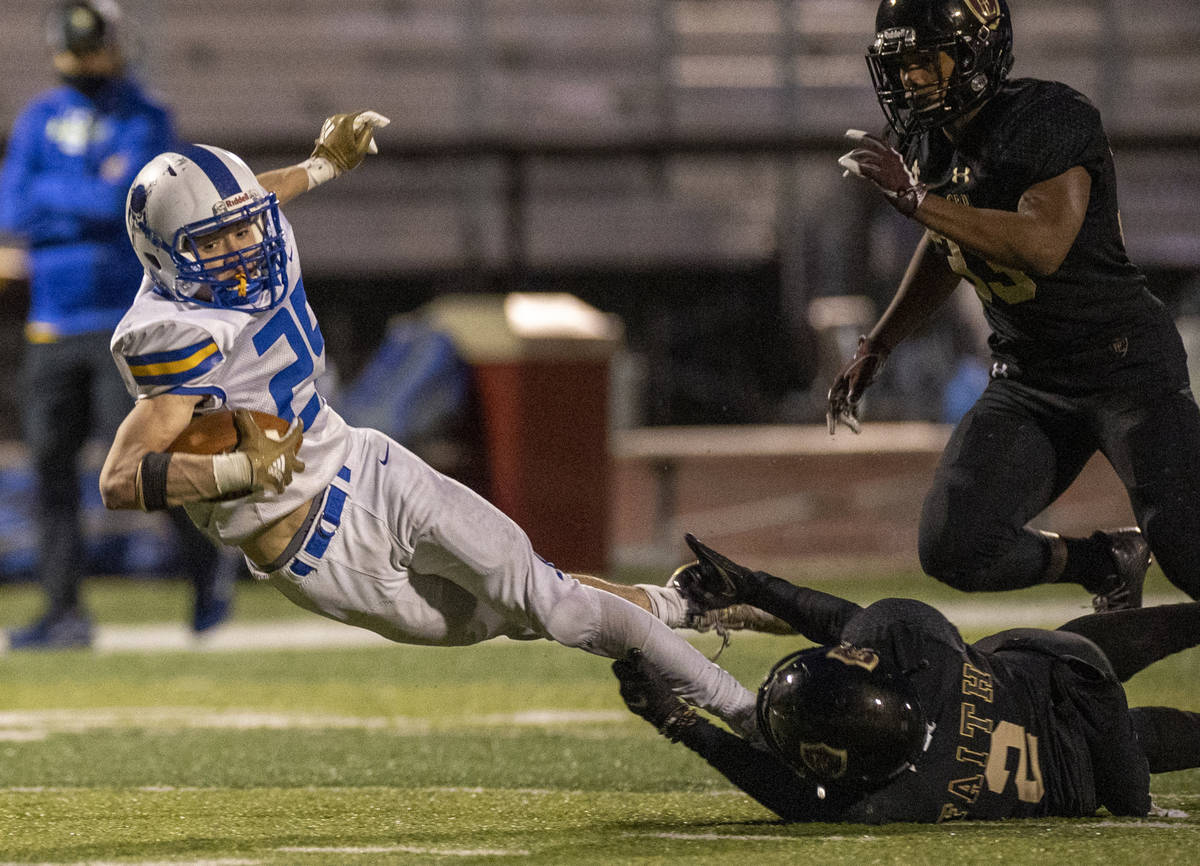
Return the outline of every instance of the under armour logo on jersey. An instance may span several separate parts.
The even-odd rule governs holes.
[[[969,184],[971,170],[970,166],[960,167],[953,168],[951,174],[951,182],[957,184]]]

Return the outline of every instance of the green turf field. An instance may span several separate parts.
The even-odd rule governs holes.
[[[783,826],[682,747],[672,746],[623,709],[607,661],[547,644],[497,642],[473,648],[435,649],[387,645],[276,650],[135,651],[0,655],[0,863],[380,864],[385,863],[992,863],[1192,863],[1200,846],[1200,770],[1155,777],[1157,803],[1190,812],[1191,818],[1052,820],[933,827]],[[95,581],[89,599],[102,625],[182,622],[187,606],[186,589],[174,582]],[[1163,662],[1129,683],[1131,703],[1166,703],[1198,710],[1199,650]],[[236,628],[299,627],[321,621],[290,606],[265,586],[239,585]],[[749,685],[795,640],[739,634],[721,661]],[[887,582],[841,582],[827,587],[865,601],[888,594],[918,594],[961,605],[965,598],[904,576]],[[989,597],[978,609],[993,617],[1029,617],[1031,600],[1055,609],[1086,601],[1060,587],[1043,592]],[[27,587],[0,586],[0,626],[22,622],[36,610],[36,595]],[[698,635],[697,646],[715,652],[718,639]],[[1158,575],[1148,589],[1160,599],[1167,588]],[[964,629],[970,639],[992,630],[980,625]]]

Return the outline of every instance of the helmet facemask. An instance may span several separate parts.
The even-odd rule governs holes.
[[[286,292],[286,258],[285,243],[275,194],[267,194],[242,206],[228,210],[210,219],[191,223],[180,228],[170,243],[170,254],[178,271],[177,289],[187,288],[188,301],[202,305],[254,311],[272,308]],[[232,239],[228,245],[212,242],[225,237]]]
[[[288,266],[293,256],[275,195],[264,189],[248,166],[233,153],[206,145],[182,145],[178,151],[163,152],[146,164],[133,180],[126,202],[126,226],[130,241],[157,294],[178,302],[254,313],[271,309],[285,298],[289,287]]]
[[[928,4],[914,0],[881,8],[878,34],[865,55],[878,99],[890,125],[902,140],[960,119],[995,94],[1012,67],[1012,31],[1005,3],[996,4],[992,18],[979,18],[979,13],[951,15],[926,17],[923,11]],[[918,66],[936,73],[937,85],[917,86],[905,78],[904,71]],[[948,13],[960,4],[950,2],[942,11]]]

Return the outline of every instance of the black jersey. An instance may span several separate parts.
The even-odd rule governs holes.
[[[1144,814],[1149,807],[1149,769],[1134,736],[1121,684],[1109,673],[1063,652],[1050,640],[1044,645],[1030,638],[990,644],[988,651],[964,644],[956,628],[932,607],[910,599],[888,599],[869,606],[847,623],[841,639],[855,645],[873,648],[909,674],[929,721],[935,724],[929,747],[914,767],[888,785],[848,805],[842,816],[845,820],[934,822],[956,819],[1091,815],[1101,804],[1120,814]]]
[[[910,141],[904,156],[914,174],[936,194],[973,207],[1016,211],[1023,192],[1078,165],[1087,170],[1091,179],[1089,202],[1081,229],[1061,267],[1052,275],[1038,276],[988,262],[978,254],[938,235],[934,239],[954,271],[974,285],[992,330],[990,344],[996,359],[1035,384],[1072,389],[1132,385],[1141,374],[1154,375],[1168,390],[1186,386],[1186,365],[1181,342],[1163,305],[1148,291],[1143,274],[1127,257],[1122,236],[1112,153],[1097,110],[1085,97],[1064,84],[1030,79],[1008,80],[953,143],[937,128]]]
[[[873,649],[894,668],[906,673],[932,726],[928,746],[914,764],[883,787],[867,792],[834,784],[822,787],[797,775],[778,757],[710,724],[696,724],[682,732],[681,740],[757,800],[790,821],[915,822],[930,823],[961,819],[1092,815],[1100,805],[1119,815],[1146,815],[1150,807],[1148,763],[1136,737],[1123,690],[1104,654],[1086,638],[1066,632],[1025,629],[1007,631],[967,646],[955,627],[936,609],[912,599],[886,599],[861,610],[847,602],[834,607],[820,594],[778,581],[770,611],[800,626],[808,619],[831,626],[830,638]]]

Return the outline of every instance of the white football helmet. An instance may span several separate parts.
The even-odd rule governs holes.
[[[284,298],[288,289],[286,243],[275,194],[266,192],[248,166],[232,152],[205,145],[181,145],[177,150],[161,153],[144,166],[133,181],[126,202],[126,227],[133,247],[159,295],[187,303],[256,312],[272,308]],[[212,239],[230,233],[245,245],[231,251],[228,244],[212,244]],[[238,226],[252,231],[239,232]]]

